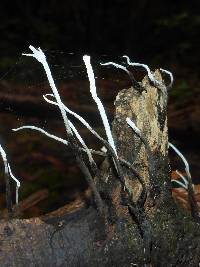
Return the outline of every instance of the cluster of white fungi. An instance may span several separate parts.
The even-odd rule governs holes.
[[[90,56],[84,55],[83,59],[87,72],[88,77],[90,84],[90,92],[92,97],[96,104],[100,114],[106,133],[107,141],[100,136],[89,124],[84,118],[79,115],[68,108],[62,101],[54,81],[51,71],[47,62],[46,57],[43,51],[39,48],[37,49],[32,46],[28,46],[32,52],[31,54],[24,54],[22,55],[35,58],[39,63],[41,63],[45,71],[50,86],[53,92],[43,95],[44,100],[50,104],[58,106],[60,110],[63,120],[66,131],[68,136],[72,136],[76,138],[80,143],[82,147],[81,149],[86,153],[91,164],[95,164],[93,157],[94,150],[88,148],[85,142],[78,132],[74,124],[68,119],[67,113],[73,116],[78,120],[94,135],[100,140],[104,142],[108,142],[114,153],[117,159],[118,158],[117,151],[108,120],[104,107],[100,99],[97,94],[94,74],[90,59]],[[188,162],[178,149],[173,145],[169,142],[169,146],[180,156],[183,161],[185,165],[185,169],[187,176],[187,178],[182,175],[182,174],[177,171],[178,174],[182,180],[173,180],[177,183],[182,187],[186,189],[188,188],[188,180],[186,178],[191,179]],[[0,144],[0,153],[2,157],[5,169],[5,176],[9,175],[16,183],[16,204],[18,204],[18,190],[20,186],[20,182],[12,173],[9,163],[8,163],[6,154],[2,146]],[[49,133],[39,127],[33,126],[27,125],[29,126],[23,126],[12,130],[17,131],[25,129],[29,129],[38,131],[43,134],[65,145],[69,145],[69,142],[55,135]],[[147,65],[138,63],[132,63],[128,56],[122,56],[127,59],[127,64],[131,66],[143,67],[147,72],[148,77],[154,85],[159,85],[160,82],[156,80],[153,74]],[[141,135],[141,132],[130,118],[126,118],[126,122],[133,130],[137,135]],[[129,70],[125,67],[121,65],[112,62],[104,63],[100,65],[111,65],[124,71],[130,76]],[[170,82],[169,86],[171,87],[173,82],[173,77],[171,72],[161,69],[160,70],[170,76]]]

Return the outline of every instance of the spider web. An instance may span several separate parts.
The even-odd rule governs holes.
[[[15,133],[11,129],[26,125],[34,125],[43,129],[62,138],[66,138],[62,117],[58,108],[45,102],[42,95],[52,92],[42,66],[34,59],[29,57],[21,56],[10,69],[2,74],[0,80],[0,106],[1,110],[0,117],[0,142],[6,148],[9,159],[13,167],[13,171],[22,182],[20,190],[20,199],[26,198],[32,193],[43,188],[48,188],[50,195],[47,202],[43,201],[41,205],[42,213],[59,207],[74,198],[75,191],[84,189],[86,185],[82,175],[77,168],[70,150],[57,142],[51,140],[37,132],[33,132],[30,130],[25,130]],[[68,107],[82,116],[89,122],[100,135],[105,136],[104,130],[102,124],[97,108],[89,92],[89,84],[85,67],[81,55],[59,51],[44,51],[62,100]],[[111,68],[104,68],[100,66],[100,62],[106,62],[110,60],[121,62],[121,58],[111,58],[107,56],[96,57],[92,57],[92,64],[96,78],[98,93],[102,100],[106,109],[111,124],[113,116],[113,103],[118,90],[119,74],[127,83],[128,79],[125,74]],[[69,116],[75,124],[79,132],[90,149],[100,149],[102,145],[80,123]],[[5,192],[3,177],[1,177],[1,192]],[[99,163],[103,160],[97,156],[97,162]]]

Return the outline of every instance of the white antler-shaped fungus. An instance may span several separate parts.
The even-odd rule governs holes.
[[[131,119],[127,117],[126,120],[127,124],[140,136],[141,136],[141,132],[135,124]]]
[[[149,67],[147,66],[149,65],[139,63],[131,62],[129,57],[125,55],[123,57],[127,59],[127,64],[131,66],[143,67],[147,72],[148,77],[151,82],[156,85],[160,85],[161,83],[157,80],[156,80]]]
[[[83,55],[83,60],[85,64],[87,71],[88,76],[90,84],[90,92],[92,96],[92,97],[96,103],[101,116],[102,120],[106,133],[108,141],[110,145],[114,151],[117,157],[117,153],[113,137],[112,136],[111,130],[110,127],[106,114],[103,104],[102,105],[101,101],[97,95],[96,90],[95,79],[94,74],[90,61],[90,56],[85,55],[84,57]]]
[[[46,57],[42,50],[39,48],[37,49],[30,45],[29,47],[33,53],[34,54],[24,54],[22,55],[34,57],[39,62],[42,64],[47,76],[49,83],[50,86],[52,90],[58,104],[58,106],[61,112],[66,130],[69,135],[72,135],[72,131],[69,125],[68,119],[65,111],[63,107],[61,99],[55,84],[54,80],[52,76],[51,71],[47,62]]]
[[[107,62],[105,63],[99,63],[103,66],[107,66],[111,65],[115,67],[123,70],[130,76],[131,76],[131,72],[125,67],[122,65],[112,62]]]
[[[1,145],[0,143],[0,154],[1,154],[4,165],[5,171],[4,169],[5,175],[10,175],[10,176],[16,183],[16,204],[18,204],[18,192],[20,185],[20,181],[14,176],[12,172],[9,164],[7,159],[7,155],[6,155],[5,151]]]
[[[105,141],[90,125],[85,119],[76,113],[71,110],[63,103],[63,106],[66,112],[67,112],[73,116],[81,122],[90,132],[100,140],[103,142]],[[53,94],[45,94],[47,95],[43,95],[43,97],[45,100],[47,102],[54,105],[58,105],[57,102],[52,100],[48,99],[48,96],[53,96]]]
[[[17,131],[25,129],[29,129],[33,130],[38,131],[52,139],[53,139],[62,143],[65,145],[68,145],[68,141],[65,140],[52,134],[51,134],[44,130],[40,128],[35,126],[31,126],[27,125],[28,126],[22,126],[11,130],[16,131]]]
[[[172,179],[171,181],[176,183],[180,185],[182,187],[187,190],[188,188],[188,182],[186,178],[185,179],[185,175],[184,177],[177,169],[176,172],[178,175],[179,175],[183,182],[179,181],[180,180]]]
[[[72,131],[73,131],[77,138],[81,143],[85,149],[88,155],[90,162],[94,162],[92,155],[90,151],[81,137],[73,124],[68,120],[65,109],[64,110],[64,105],[62,102],[51,73],[51,71],[47,62],[46,57],[42,50],[39,48],[37,49],[32,46],[29,46],[29,47],[33,53],[34,54],[22,54],[26,56],[31,56],[37,59],[43,66],[47,76],[49,83],[50,86],[52,90],[58,106],[61,112],[65,126],[66,130],[69,135],[73,135]],[[60,138],[49,134],[43,130],[37,127],[32,126],[28,126],[28,128],[32,129],[37,130],[50,137],[58,141],[64,142]],[[24,128],[26,127],[21,127],[17,129],[19,130]]]
[[[160,68],[160,71],[168,75],[169,75],[170,79],[170,82],[168,86],[166,86],[171,88],[173,84],[174,80],[173,75],[170,71]]]
[[[179,148],[177,148],[171,143],[169,143],[169,147],[171,147],[177,154],[182,160],[185,166],[185,170],[187,175],[190,180],[191,180],[191,174],[189,169],[189,165],[186,159],[182,153],[177,149]]]

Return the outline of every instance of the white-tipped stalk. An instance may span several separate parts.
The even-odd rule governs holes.
[[[183,176],[177,169],[176,172],[182,180],[184,182],[178,181],[180,180],[173,179],[170,181],[177,183],[178,184],[186,190],[188,189],[188,182],[185,176]]]
[[[103,104],[102,105],[101,101],[97,95],[96,91],[95,78],[94,74],[90,61],[90,56],[85,56],[87,55],[83,56],[83,60],[85,64],[87,71],[88,76],[90,84],[90,92],[92,96],[92,97],[96,103],[101,116],[102,120],[106,133],[108,141],[113,150],[117,157],[117,153],[113,137],[112,136],[111,130],[110,127],[106,114]]]
[[[188,182],[185,176],[182,175],[182,173],[180,173],[177,169],[176,172],[182,180],[186,187],[187,189],[188,187]]]
[[[45,135],[50,138],[62,143],[65,145],[67,145],[69,144],[68,141],[65,140],[52,134],[51,134],[44,130],[38,127],[34,126],[24,126],[14,129],[11,130],[16,131],[17,131],[25,129],[29,129],[37,131]],[[86,152],[90,161],[94,161],[92,155],[91,156],[91,151],[89,150],[81,136],[80,136],[78,132],[72,123],[69,120],[69,124],[72,130],[76,136],[78,140],[79,140]]]
[[[38,127],[32,126],[24,126],[14,129],[11,130],[16,131],[17,131],[25,129],[37,130],[36,131],[40,132],[48,137],[64,144],[64,145],[68,145],[69,144],[68,141],[65,140],[61,138],[51,134]],[[92,149],[89,149],[90,153],[92,153],[102,156],[104,156],[105,158],[106,154],[101,152],[102,151],[96,151]],[[81,149],[82,151],[87,152],[85,149]]]
[[[63,102],[63,106],[66,112],[67,112],[73,116],[81,122],[90,132],[100,140],[104,142],[105,140],[92,128],[86,120],[76,113],[74,112],[64,105],[64,104]],[[47,95],[43,95],[43,97],[45,100],[47,102],[54,105],[58,105],[56,101],[53,101],[47,98],[49,96],[53,96],[53,94],[45,94]]]
[[[29,46],[30,50],[34,53],[32,54],[24,54],[22,55],[34,57],[36,60],[42,64],[48,79],[49,83],[50,86],[52,90],[58,104],[58,106],[61,112],[64,123],[66,130],[69,135],[72,135],[72,133],[65,110],[64,110],[61,99],[55,84],[54,80],[52,76],[51,71],[47,62],[46,57],[42,50],[39,48],[37,49],[32,46]]]
[[[1,145],[0,146],[0,153],[2,157],[4,165],[4,169],[5,175],[10,175],[10,176],[16,183],[16,204],[18,204],[18,190],[20,186],[20,181],[14,176],[12,172],[9,164],[7,160],[7,157],[5,151]]]
[[[107,153],[107,149],[104,145],[101,149],[102,152]]]
[[[52,139],[53,139],[64,144],[64,145],[68,145],[68,141],[65,140],[61,138],[51,134],[38,127],[34,126],[24,126],[17,128],[11,130],[16,131],[17,131],[25,129],[29,129],[38,131]]]
[[[195,218],[199,218],[198,208],[197,201],[195,197],[194,187],[192,181],[192,179],[189,168],[189,165],[186,159],[183,155],[173,144],[169,143],[169,145],[177,154],[182,160],[185,166],[185,171],[188,179],[187,184],[188,195],[190,203],[192,216]]]
[[[178,180],[174,179],[173,179],[170,181],[176,183],[186,190],[189,188],[185,185],[185,184]]]
[[[9,173],[8,166],[7,157],[5,152],[2,146],[1,145],[0,143],[0,154],[1,154],[4,165],[5,170],[5,174],[8,175]]]
[[[174,81],[173,76],[173,75],[170,71],[160,68],[160,71],[164,73],[165,73],[170,76],[170,85],[169,83],[168,87],[172,87]]]
[[[70,120],[69,123],[69,124],[72,130],[79,141],[82,145],[86,152],[88,156],[90,163],[95,164],[94,160],[92,156],[91,152],[87,146],[82,138],[75,127],[71,122]]]
[[[131,62],[129,57],[125,55],[123,57],[127,59],[127,64],[131,66],[143,67],[147,72],[148,77],[150,81],[156,85],[160,85],[161,83],[157,80],[156,80],[154,76],[151,72],[149,67],[147,66],[149,65],[139,63]]]
[[[8,167],[9,173],[11,177],[16,183],[16,192],[15,196],[16,200],[16,204],[18,204],[19,196],[19,191],[20,185],[21,185],[19,181],[13,174],[11,170],[10,164],[8,162]]]
[[[179,148],[176,148],[173,144],[169,142],[169,146],[173,149],[182,160],[185,166],[185,170],[187,175],[190,180],[191,180],[191,176],[189,168],[189,165],[186,159],[182,153],[177,149]]]
[[[123,70],[130,76],[130,72],[131,71],[127,70],[127,68],[122,65],[112,62],[108,62],[104,63],[100,63],[101,65],[106,66],[111,65],[115,67]]]
[[[131,119],[127,117],[126,120],[127,124],[133,129],[133,131],[137,133],[137,135],[141,136],[141,131],[139,129]]]

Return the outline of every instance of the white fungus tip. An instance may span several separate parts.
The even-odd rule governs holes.
[[[126,120],[127,124],[139,135],[141,135],[141,131],[139,129],[131,119],[127,117]]]
[[[61,138],[51,134],[40,128],[35,126],[24,126],[14,129],[11,130],[16,131],[17,131],[25,129],[29,129],[38,131],[52,139],[53,139],[62,143],[65,145],[68,145],[68,141],[65,140]]]
[[[172,143],[169,142],[169,147],[171,147],[177,154],[182,160],[185,166],[185,169],[188,179],[190,179],[192,183],[191,176],[191,174],[189,168],[189,164],[188,162],[184,156],[179,150],[179,149],[175,147]]]
[[[152,73],[149,67],[147,66],[149,65],[139,63],[131,62],[129,57],[125,55],[123,57],[127,59],[127,64],[134,67],[135,66],[139,67],[143,67],[147,72],[148,77],[151,82],[156,85],[160,85],[160,82],[157,80],[156,79]]]
[[[10,164],[8,164],[8,167],[9,173],[12,179],[15,181],[18,188],[21,186],[20,182],[13,174],[11,170]]]
[[[186,190],[189,188],[185,185],[185,184],[178,180],[173,179],[170,181],[176,183]]]
[[[183,181],[186,187],[188,187],[188,182],[185,176],[183,174],[182,176],[182,172],[181,174],[177,169],[176,172]]]
[[[130,64],[131,62],[130,63],[130,59],[127,55],[123,55],[122,57],[127,59],[127,63]]]
[[[90,56],[88,55],[84,55],[83,58],[84,62],[90,62]]]
[[[164,69],[160,68],[160,71],[169,75],[170,77],[170,85],[169,83],[168,87],[172,87],[174,80],[172,72],[169,71]]]
[[[107,149],[104,145],[101,149],[102,152],[106,153],[107,151]]]
[[[90,85],[90,92],[92,96],[92,97],[96,103],[105,129],[107,137],[109,143],[113,149],[117,157],[117,152],[115,146],[114,139],[113,139],[110,127],[106,113],[103,105],[100,99],[97,95],[96,89],[95,78],[92,66],[89,59],[91,58],[89,57],[85,58],[85,56],[83,56],[83,59],[87,70],[87,74],[89,79]]]

